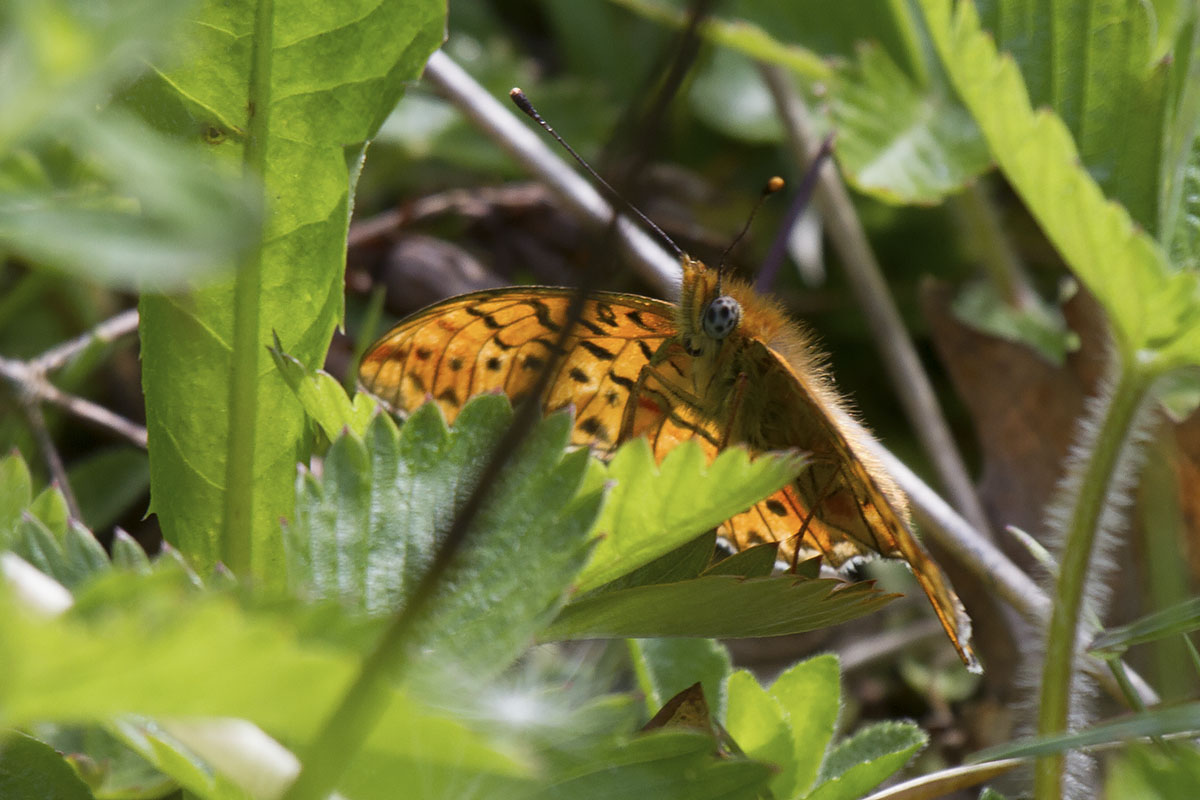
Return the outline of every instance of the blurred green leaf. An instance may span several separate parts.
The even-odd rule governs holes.
[[[231,171],[214,168],[197,145],[185,145],[167,139],[126,114],[113,110],[101,114],[64,116],[52,120],[53,136],[48,134],[31,150],[24,150],[13,157],[47,161],[54,147],[71,153],[76,164],[36,181],[14,171],[13,159],[0,160],[0,249],[89,280],[124,289],[170,290],[190,281],[212,280],[258,241],[260,217],[259,200],[249,183]]]
[[[1200,783],[1200,755],[1194,747],[1179,743],[1173,743],[1166,748],[1141,744],[1132,744],[1107,763],[1107,778],[1105,786],[1108,798],[1137,798],[1141,800],[1192,800]]]
[[[0,647],[7,665],[0,687],[4,700],[0,713],[5,724],[20,725],[39,720],[104,721],[115,715],[138,714],[154,717],[230,717],[250,720],[270,734],[302,748],[314,736],[358,670],[360,653],[330,646],[328,636],[313,642],[299,632],[302,616],[244,610],[229,595],[197,592],[181,569],[161,569],[148,576],[111,573],[87,584],[69,613],[51,620],[16,606],[7,592],[0,592]],[[350,769],[349,783],[371,782],[383,787],[422,785],[418,776],[429,775],[431,793],[446,780],[468,781],[496,791],[527,774],[527,767],[444,713],[431,711],[399,691],[391,690],[380,721]],[[155,762],[160,769],[169,767],[167,758]]]
[[[753,144],[781,142],[784,138],[784,131],[770,93],[753,62],[738,52],[727,49],[715,49],[711,56],[697,71],[691,83],[688,99],[696,116],[714,129],[728,136]]]
[[[314,598],[335,599],[353,609],[379,614],[403,608],[513,417],[505,397],[485,394],[464,405],[453,429],[448,429],[436,404],[424,404],[399,431],[385,414],[371,421],[363,441],[348,435],[338,438],[325,458],[322,476],[305,476],[299,491],[296,523],[288,528],[289,581]],[[552,615],[589,552],[586,542],[598,512],[602,494],[597,489],[580,491],[589,456],[583,450],[564,455],[571,421],[567,414],[556,414],[539,423],[506,465],[473,525],[474,535],[440,588],[420,630],[421,671],[469,672],[477,682],[509,665],[532,641],[537,630]]]
[[[642,586],[592,595],[568,603],[556,619],[539,635],[544,640],[623,637],[686,636],[725,638],[773,636],[820,629],[874,612],[899,595],[887,594],[866,583],[848,584],[836,579],[805,579],[787,575],[749,579],[717,574],[674,583]]]
[[[0,795],[7,800],[92,800],[93,795],[72,767],[53,748],[22,733],[10,730],[6,731],[0,730]]]
[[[302,408],[275,369],[268,368],[266,349],[274,330],[299,362],[312,369],[323,360],[334,327],[342,316],[345,245],[352,194],[364,148],[443,37],[445,5],[434,0],[368,1],[318,5],[276,3],[269,41],[255,41],[257,3],[205,1],[171,42],[173,62],[156,64],[154,73],[131,91],[129,100],[154,124],[177,138],[206,142],[213,162],[243,167],[247,131],[258,125],[264,195],[271,200],[261,252],[245,265],[259,277],[236,294],[232,282],[182,295],[144,296],[140,303],[143,375],[151,456],[152,505],[166,536],[204,570],[226,555],[218,547],[226,503],[249,514],[243,525],[231,525],[227,535],[246,538],[254,579],[263,587],[279,587],[285,579],[278,521],[292,514],[295,462],[304,457]],[[234,351],[234,308],[241,305],[244,321],[254,321],[252,339]],[[254,479],[227,486],[227,463],[248,464]],[[270,77],[269,84],[251,82],[251,52],[257,52]],[[247,400],[237,415],[231,413],[231,396]],[[246,381],[232,386],[234,372]]]
[[[732,447],[723,451],[706,467],[706,457],[699,445],[690,440],[673,449],[658,466],[644,437],[623,444],[603,471],[588,479],[615,481],[595,530],[602,534],[592,557],[577,582],[577,593],[587,592],[657,558],[754,504],[791,481],[803,467],[803,458],[794,455],[762,454],[752,460],[742,448]]]
[[[876,45],[862,45],[854,62],[841,71],[833,95],[833,118],[838,133],[836,155],[848,181],[858,189],[887,202],[902,204],[937,204],[991,167],[986,144],[968,112],[955,102],[945,89],[919,86],[890,59],[884,49]]]
[[[912,723],[882,722],[865,727],[841,742],[828,754],[821,768],[816,788],[806,796],[810,800],[856,800],[901,768],[928,742],[928,735]]]
[[[21,514],[32,503],[32,479],[27,465],[19,451],[14,450],[0,459],[0,549],[8,548],[13,531],[21,518]]]
[[[753,546],[725,558],[709,567],[703,574],[707,576],[716,575],[735,575],[745,577],[766,577],[773,571],[778,551],[778,542],[774,542]],[[817,577],[817,572],[809,573],[798,564],[795,574],[807,577]]]
[[[664,638],[660,639],[631,639],[628,644],[638,685],[645,697],[646,715],[651,717],[678,693],[699,681],[714,720],[724,719],[727,700],[725,682],[732,668],[729,653],[721,643],[705,638]]]

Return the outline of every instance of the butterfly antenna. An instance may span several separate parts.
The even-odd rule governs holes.
[[[768,180],[762,191],[758,200],[752,209],[743,227],[722,253],[717,268],[718,275],[716,291],[719,296],[721,288],[721,281],[724,271],[726,258],[732,250],[746,235],[758,211],[768,197],[781,190],[785,184],[784,180],[777,175]]]
[[[685,254],[667,234],[643,213],[625,199],[580,156],[542,117],[534,107],[520,88],[513,88],[510,92],[510,98],[519,109],[533,120],[560,144],[616,202],[632,214],[666,243],[679,258]]]

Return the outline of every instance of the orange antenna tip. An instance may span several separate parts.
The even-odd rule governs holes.
[[[784,179],[778,176],[774,176],[768,180],[764,190],[764,194],[772,194],[781,190],[785,185]]]

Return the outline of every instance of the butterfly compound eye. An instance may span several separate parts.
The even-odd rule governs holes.
[[[702,320],[702,327],[705,334],[712,339],[719,340],[726,338],[739,325],[742,315],[742,309],[739,303],[733,298],[727,295],[719,295],[704,310]]]

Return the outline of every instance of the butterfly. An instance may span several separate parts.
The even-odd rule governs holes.
[[[753,453],[796,448],[809,454],[809,466],[787,487],[723,524],[719,533],[738,551],[759,543],[778,542],[780,557],[791,561],[820,555],[834,569],[872,554],[907,561],[964,663],[978,669],[970,643],[970,622],[946,576],[910,531],[906,497],[864,445],[862,429],[854,424],[807,334],[774,303],[745,284],[684,255],[679,305],[627,293],[591,292],[562,346],[558,343],[575,289],[545,287],[517,287],[476,292],[437,303],[401,321],[368,350],[359,369],[360,385],[401,415],[432,398],[451,422],[470,396],[500,390],[518,404],[533,389],[542,370],[555,369],[541,404],[547,413],[573,404],[576,413],[571,441],[606,456],[631,437],[646,436],[658,460],[683,440],[696,439],[711,458],[728,445],[743,445]]]

